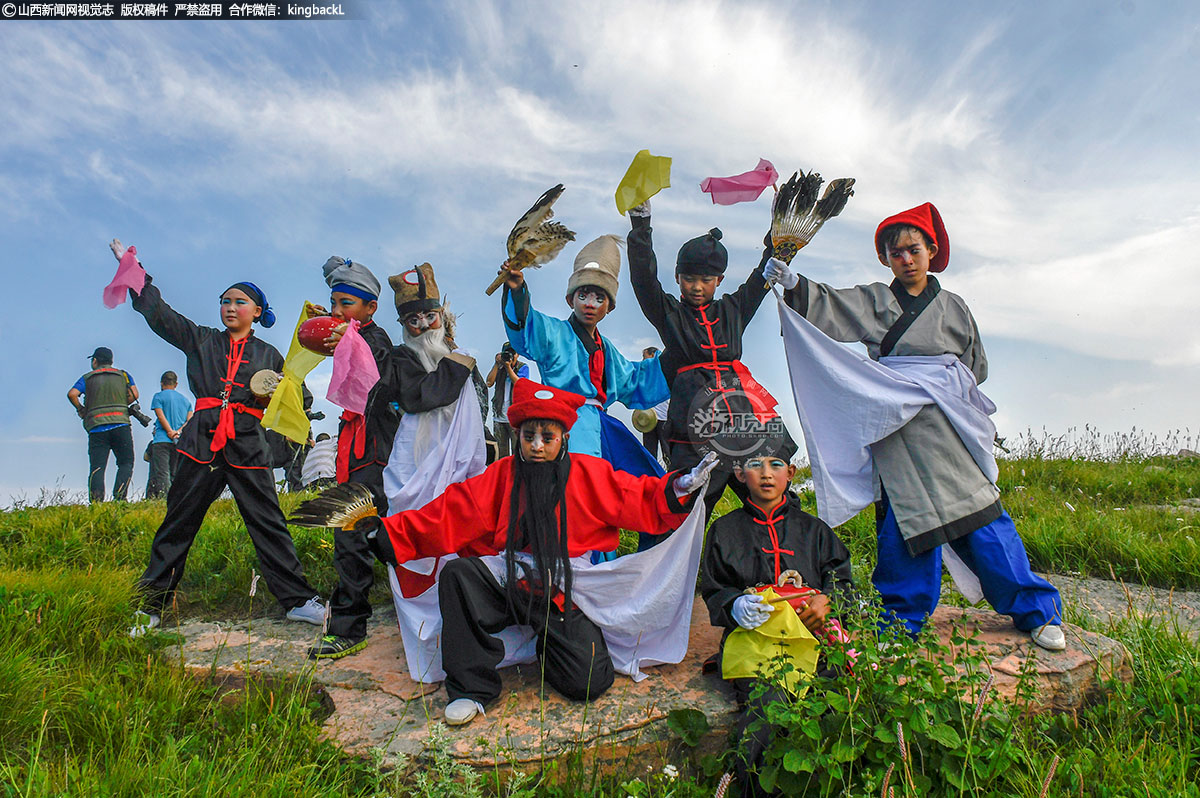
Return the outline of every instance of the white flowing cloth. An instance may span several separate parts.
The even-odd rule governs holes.
[[[905,426],[925,405],[935,404],[941,409],[985,476],[994,483],[999,471],[991,449],[997,431],[989,417],[997,408],[979,389],[972,372],[955,355],[884,357],[878,362],[833,340],[780,299],[778,303],[790,377],[811,465],[819,517],[833,527],[843,524],[876,499],[870,446]],[[983,596],[977,578],[948,546],[943,548],[944,560],[959,589],[973,603]]]
[[[486,465],[482,420],[473,383],[468,379],[455,403],[430,411],[406,415],[402,418],[384,474],[384,485],[391,513],[423,507],[443,492],[448,485],[482,473]],[[418,682],[436,682],[445,679],[440,649],[441,621],[436,580],[430,588],[412,599],[403,596],[395,570],[389,566],[389,578],[410,676]],[[532,645],[526,643],[531,634],[516,631],[515,627],[499,633],[506,646],[505,664],[527,660],[533,653]],[[423,575],[435,574],[456,554],[440,558],[423,558],[399,566]]]
[[[572,558],[573,579],[572,600],[588,618],[601,627],[615,670],[639,681],[647,677],[641,667],[681,662],[687,652],[696,582],[702,550],[706,515],[702,485],[693,495],[693,507],[683,524],[661,543],[649,549],[593,565],[588,556]],[[492,555],[482,559],[502,586],[506,577],[504,555]],[[534,632],[528,627],[512,627],[526,629],[531,639]]]

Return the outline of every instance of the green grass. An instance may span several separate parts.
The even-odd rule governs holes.
[[[163,650],[169,634],[135,642],[125,635],[132,607],[132,585],[140,573],[164,506],[160,501],[124,505],[20,507],[0,514],[0,795],[402,795],[409,794],[470,796],[495,793],[491,778],[469,781],[452,763],[382,774],[373,762],[348,758],[321,739],[315,697],[303,673],[286,683],[253,682],[232,693],[186,673]],[[1110,624],[1080,617],[1068,606],[1068,619],[1121,640],[1134,655],[1134,684],[1115,687],[1111,699],[1078,713],[1025,727],[1017,739],[1024,758],[991,794],[1036,797],[1054,756],[1060,757],[1050,795],[1200,795],[1200,643],[1154,615]],[[1172,509],[1200,493],[1200,460],[1134,457],[1098,462],[1026,456],[1001,462],[1001,489],[1037,569],[1109,576],[1109,568],[1129,581],[1200,589],[1200,552],[1195,544],[1195,516]],[[215,503],[193,547],[180,591],[179,614],[239,619],[281,612],[269,596],[247,597],[254,553],[232,501]],[[711,761],[706,775],[693,767],[676,781],[630,773],[598,779],[583,795],[711,796],[714,786]],[[292,529],[307,576],[325,595],[334,583],[328,533]],[[855,556],[855,576],[866,585],[874,560],[874,515],[870,509],[838,530]],[[526,779],[513,795],[565,795],[562,788]],[[307,496],[282,495],[285,512]],[[718,514],[737,506],[727,493]],[[379,586],[377,600],[386,601],[386,587]]]

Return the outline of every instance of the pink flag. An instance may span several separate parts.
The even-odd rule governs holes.
[[[365,414],[369,392],[379,380],[378,368],[369,346],[358,331],[359,323],[353,319],[335,348],[333,359],[333,372],[326,398],[331,402],[354,413]]]
[[[761,158],[758,165],[754,170],[730,177],[711,177],[704,179],[700,185],[702,191],[710,194],[714,204],[726,205],[757,200],[767,186],[774,185],[779,175],[770,161]]]
[[[110,309],[126,301],[126,289],[131,289],[139,295],[144,287],[146,274],[136,257],[136,250],[135,246],[129,246],[120,260],[114,279],[103,289],[103,304]]]

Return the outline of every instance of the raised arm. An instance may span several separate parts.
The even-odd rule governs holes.
[[[501,461],[492,465],[481,474],[461,482],[449,485],[441,495],[419,509],[402,512],[382,519],[387,534],[384,554],[391,554],[393,558],[383,557],[389,563],[404,563],[419,558],[443,556],[454,553],[474,554],[495,553],[492,544],[496,537],[498,523],[507,523],[500,510],[507,484],[508,463]]]
[[[657,274],[657,262],[653,247],[649,202],[628,211],[632,229],[627,238],[630,279],[636,297],[644,315],[662,336],[666,324],[666,317],[671,299],[664,290]]]
[[[759,263],[751,272],[747,278],[739,288],[726,298],[725,302],[735,302],[744,327],[749,324],[770,289],[764,274],[764,268],[773,253],[769,232],[765,240],[765,246]]]
[[[539,363],[539,368],[544,371],[552,370],[560,366],[569,349],[561,345],[563,321],[548,316],[532,308],[529,289],[519,271],[512,270],[507,279],[502,296],[502,314],[508,339],[514,350],[521,356]]]
[[[812,281],[801,275],[795,275],[796,283],[794,288],[786,289],[783,295],[786,303],[833,339],[842,342],[878,343],[886,332],[879,318],[880,300],[886,300],[878,289],[887,290],[882,284],[862,285],[844,289],[835,289],[825,284]]]

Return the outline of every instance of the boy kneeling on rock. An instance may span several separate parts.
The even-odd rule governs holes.
[[[676,529],[689,514],[685,505],[718,462],[713,454],[688,473],[673,472],[662,477],[635,476],[615,470],[602,458],[568,452],[567,439],[584,397],[523,379],[515,385],[507,419],[518,435],[519,453],[493,463],[480,475],[448,486],[444,493],[423,507],[384,518],[365,518],[336,534],[360,536],[361,567],[371,569],[373,556],[394,565],[425,557],[460,556],[446,564],[438,578],[443,646],[448,698],[444,717],[449,725],[467,724],[501,693],[501,677],[497,669],[504,656],[504,643],[493,635],[515,624],[532,627],[545,681],[570,700],[591,700],[605,692],[614,681],[614,666],[601,628],[573,603],[573,571],[590,566],[589,552],[615,550],[621,528],[660,535]],[[602,600],[615,604],[632,598],[607,596]]]

